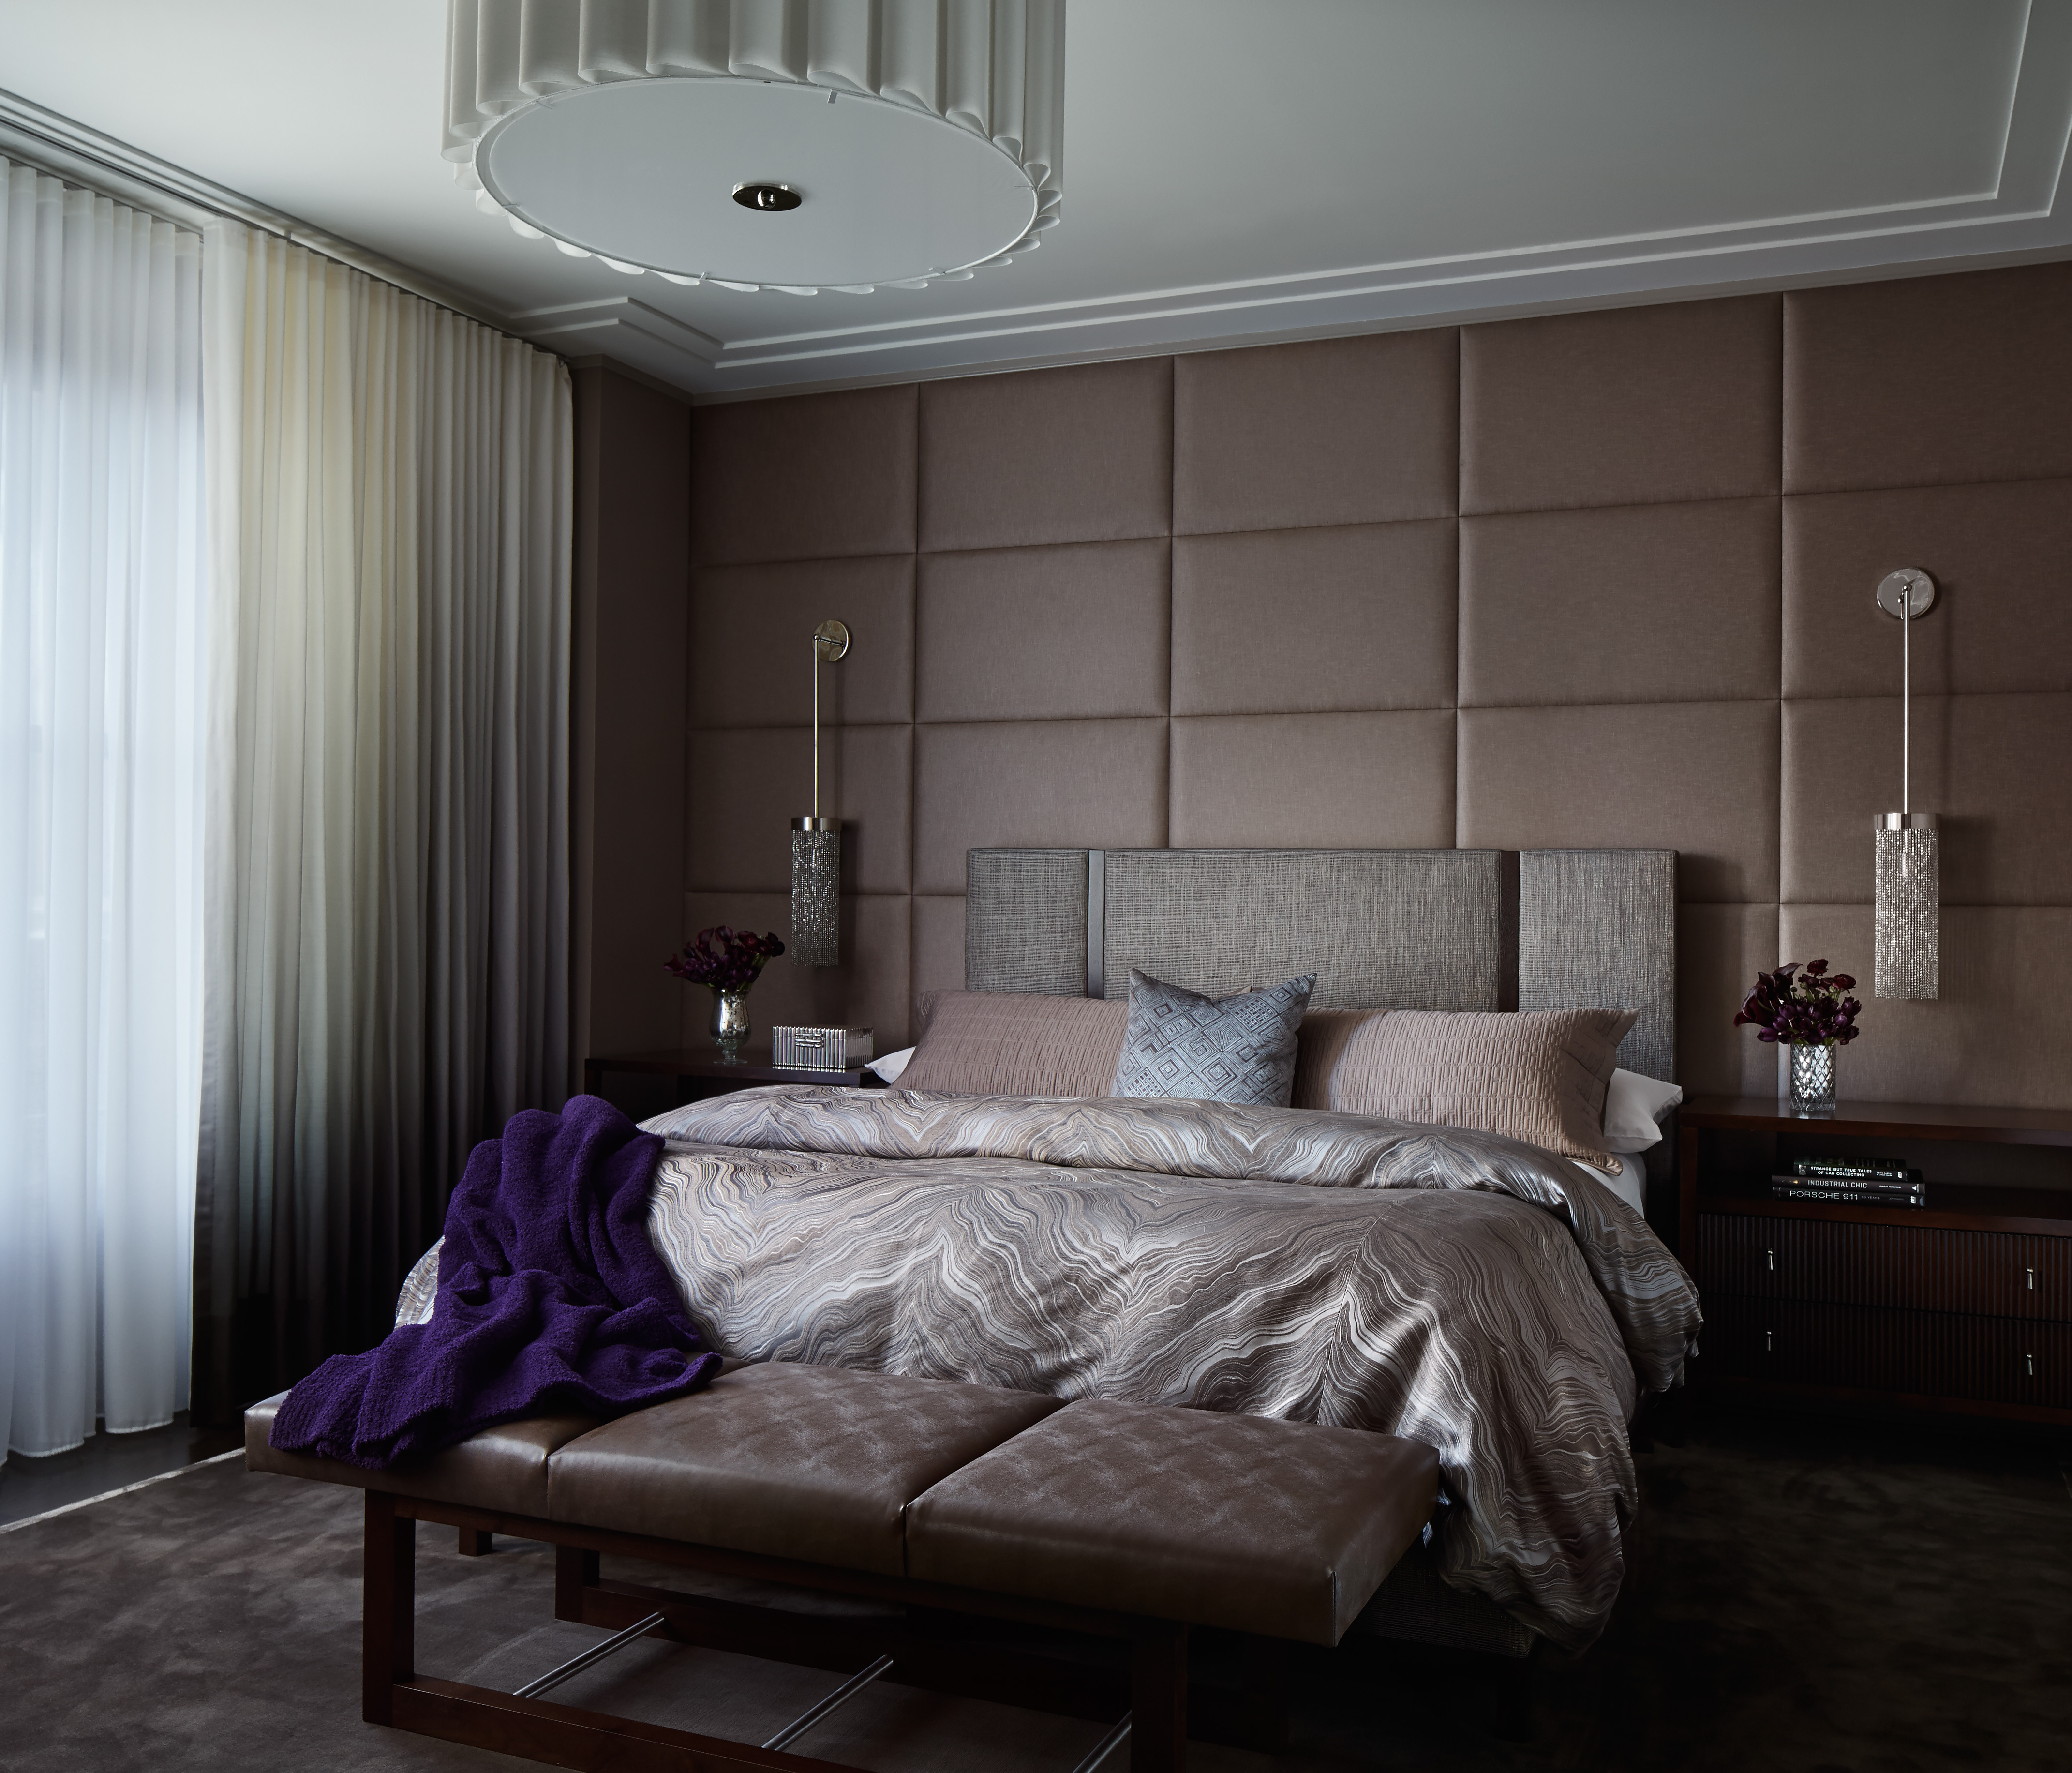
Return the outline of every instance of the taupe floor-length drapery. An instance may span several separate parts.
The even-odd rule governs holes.
[[[520,1106],[558,1107],[567,1094],[568,738],[573,426],[569,374],[553,357],[299,247],[226,223],[208,238],[204,282],[214,636],[205,882],[204,1065],[195,1227],[195,1415],[218,1420],[338,1352],[378,1340],[400,1276],[436,1234],[470,1146]]]

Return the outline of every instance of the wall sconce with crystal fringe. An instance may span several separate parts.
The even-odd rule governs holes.
[[[839,883],[841,852],[841,821],[819,815],[820,763],[819,668],[822,662],[832,663],[843,659],[850,647],[850,633],[841,621],[832,619],[822,622],[812,634],[812,813],[791,821],[791,940],[787,952],[796,965],[833,966],[839,964]]]
[[[1910,624],[1933,607],[1936,588],[1928,574],[1910,567],[1893,572],[1881,581],[1876,593],[1878,607],[1900,621],[1902,631],[1901,811],[1879,815],[1875,830],[1874,995],[1885,999],[1936,999],[1939,990],[1939,836],[1936,815],[1910,811]]]

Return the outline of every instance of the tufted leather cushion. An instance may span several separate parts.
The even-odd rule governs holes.
[[[338,1461],[282,1452],[270,1446],[269,1438],[274,1416],[286,1392],[249,1407],[245,1416],[246,1468],[543,1518],[547,1513],[549,1457],[557,1449],[597,1426],[595,1417],[559,1416],[511,1422],[487,1429],[438,1454],[386,1471],[368,1471]]]
[[[896,1575],[902,1572],[902,1514],[906,1504],[944,1477],[1062,1407],[1059,1399],[982,1386],[773,1361],[730,1369],[701,1392],[614,1420],[562,1447],[552,1461],[549,1501],[551,1520]]]
[[[1072,1404],[939,1482],[907,1509],[907,1572],[917,1578],[1330,1644],[1337,1642],[1428,1520],[1437,1491],[1437,1454],[1423,1444],[1370,1432],[1178,1408],[1083,1401]]]

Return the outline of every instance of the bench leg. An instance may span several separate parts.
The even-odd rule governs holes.
[[[490,1554],[493,1548],[493,1534],[491,1531],[462,1526],[458,1531],[458,1548],[460,1556],[479,1557]]]
[[[363,1616],[363,1716],[366,1722],[386,1725],[393,1722],[393,1684],[414,1676],[414,1520],[397,1513],[395,1496],[371,1489],[365,1493]]]
[[[585,1623],[585,1590],[596,1588],[602,1579],[599,1553],[571,1546],[556,1546],[554,1612],[556,1619],[574,1623]]]
[[[1183,1623],[1149,1623],[1133,1643],[1132,1670],[1132,1726],[1129,1740],[1131,1773],[1184,1773],[1187,1706],[1187,1628]]]

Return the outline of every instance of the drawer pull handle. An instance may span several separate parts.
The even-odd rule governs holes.
[[[2027,1278],[2028,1290],[2032,1291],[2035,1290],[2035,1270],[2033,1266],[2027,1269]]]
[[[1770,1272],[1775,1273],[1776,1265],[1774,1249],[1767,1249],[1766,1253],[1768,1261],[1768,1268]]]
[[[1774,1351],[1774,1332],[1766,1330],[1766,1351]]]
[[[2034,1359],[2033,1352],[2025,1355],[2028,1376],[2034,1376]]]

